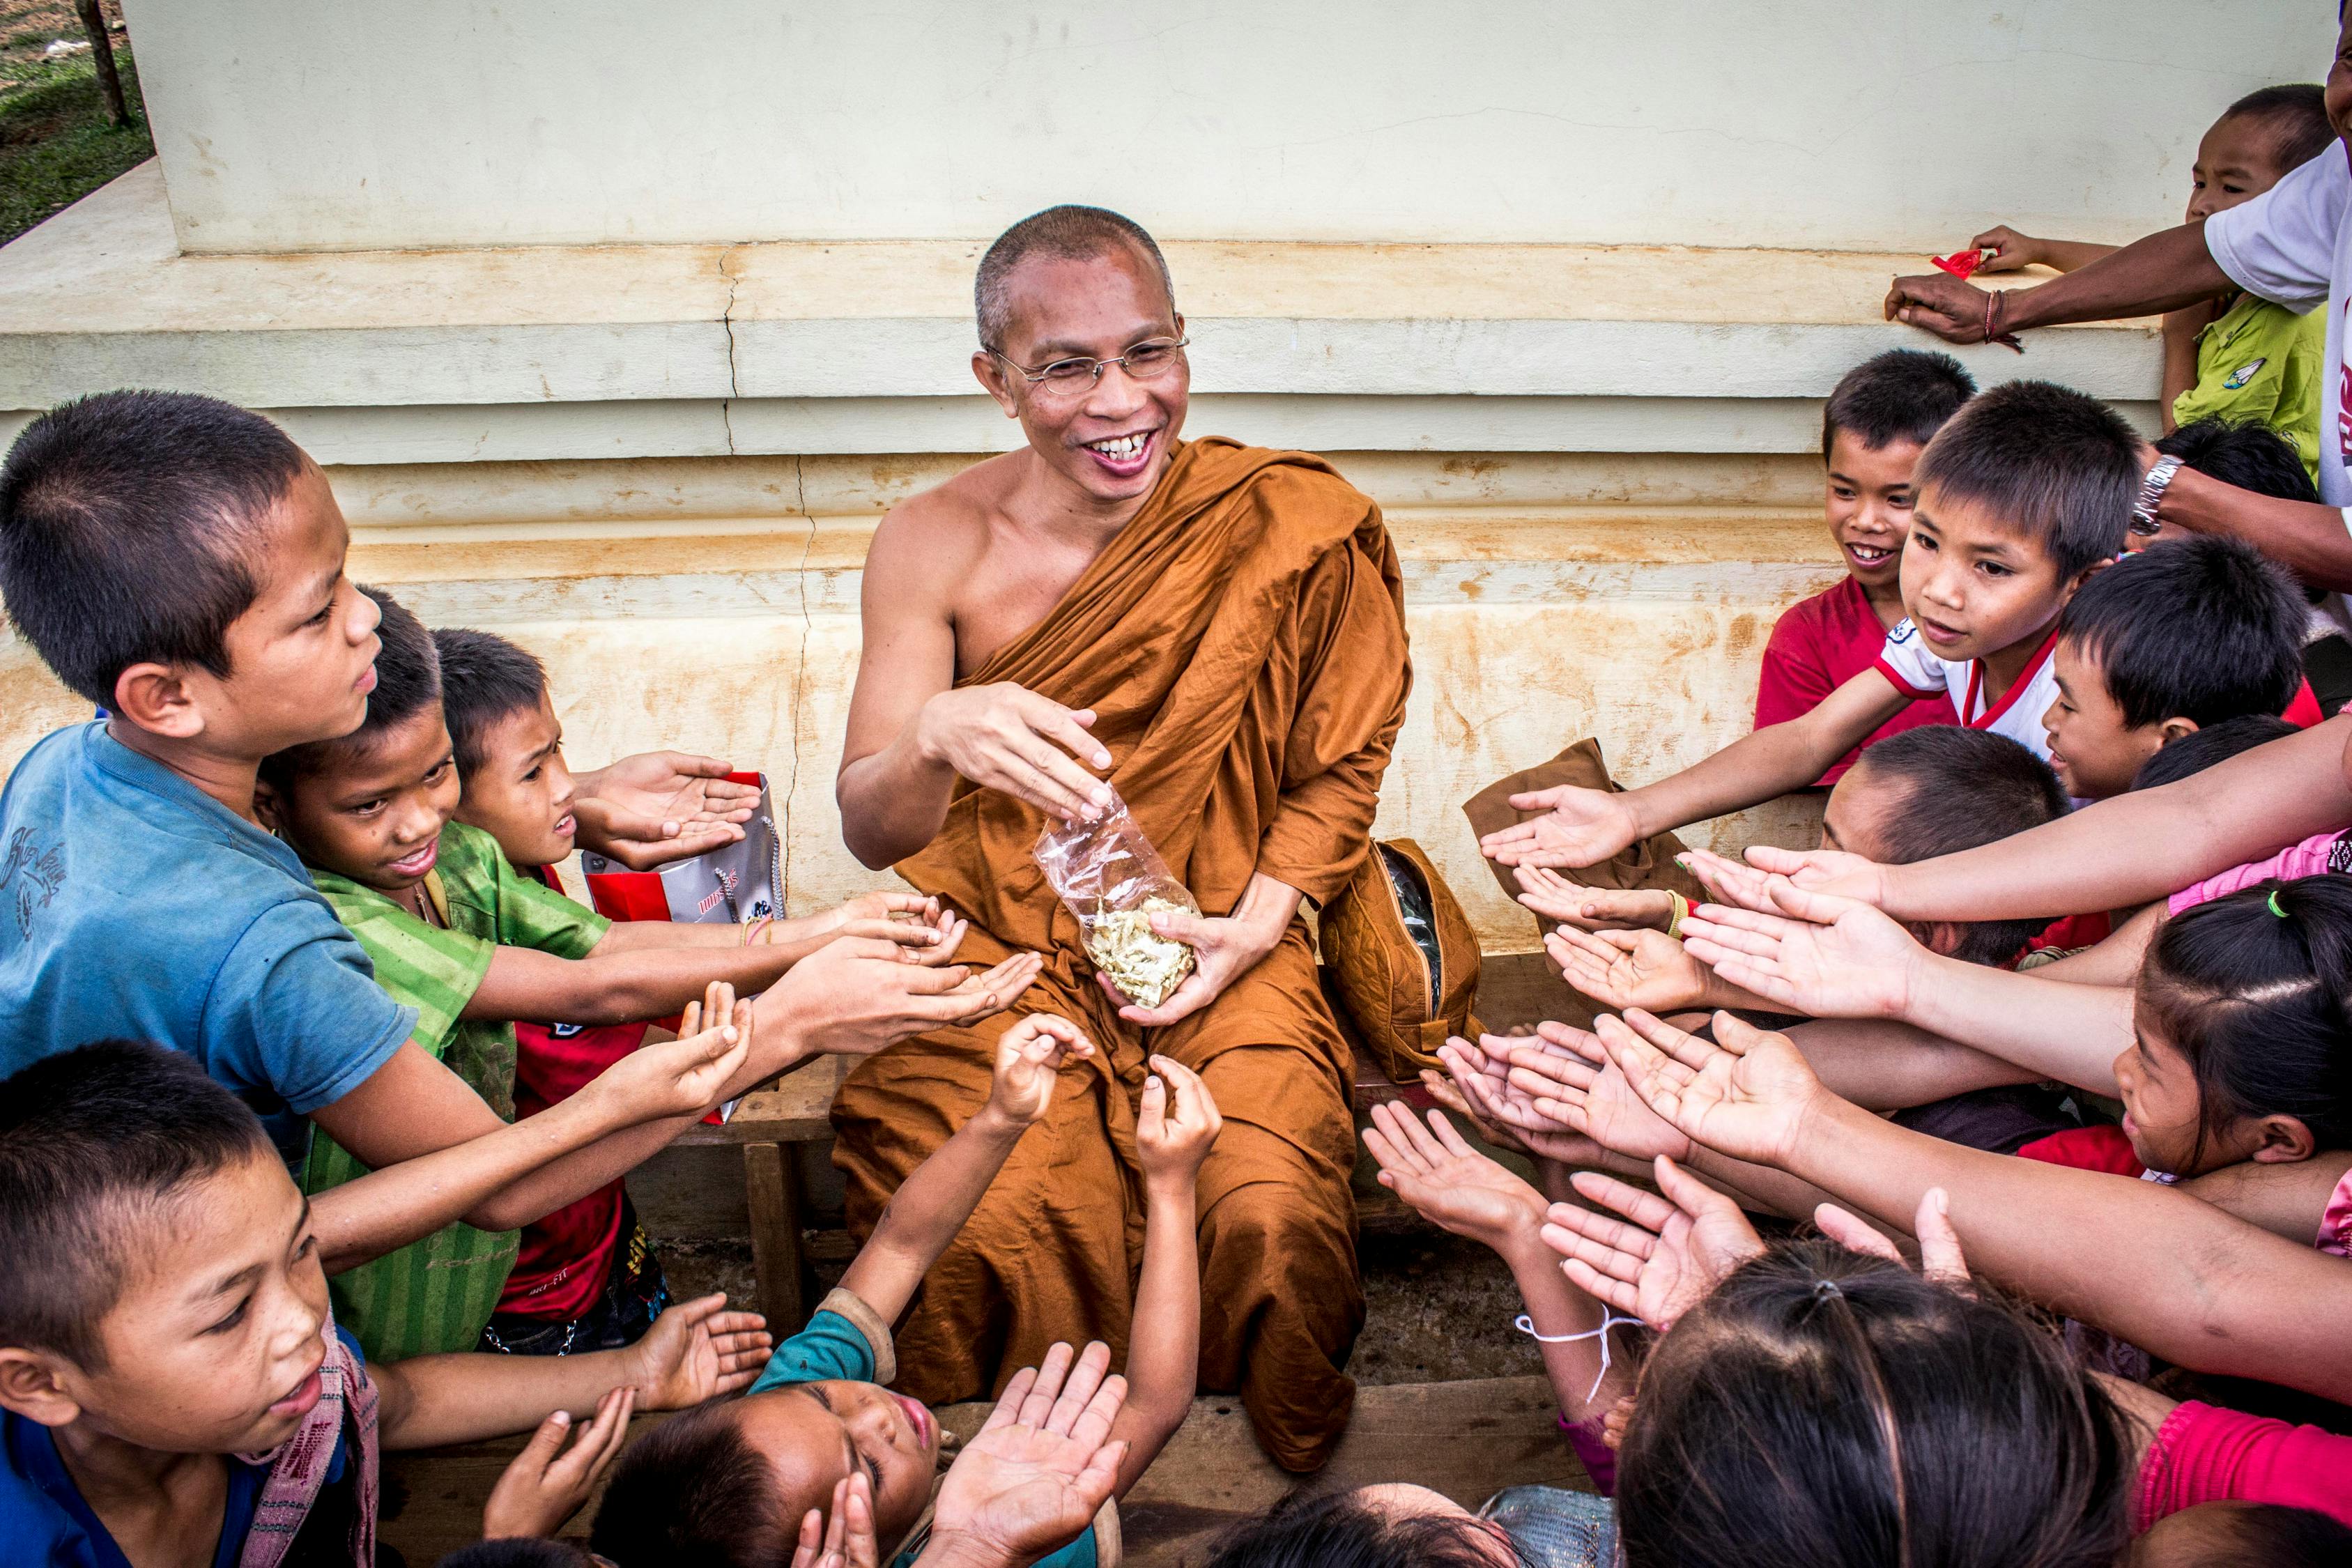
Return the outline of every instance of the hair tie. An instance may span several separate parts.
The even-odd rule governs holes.
[[[2278,901],[2280,889],[2274,888],[2266,898],[2266,906],[2273,915],[2283,920],[2288,918],[2288,912],[2282,909]]]
[[[1833,1297],[1842,1299],[1843,1294],[1841,1285],[1833,1279],[1819,1279],[1814,1282],[1811,1293],[1816,1302],[1823,1301]]]

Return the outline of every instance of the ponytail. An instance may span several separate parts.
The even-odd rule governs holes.
[[[2208,1136],[2233,1120],[2284,1114],[2303,1121],[2320,1149],[2352,1148],[2352,878],[2329,873],[2284,882],[2268,881],[2189,910],[2166,924],[2149,948],[2139,983],[2139,997],[2193,1068],[2200,1093],[2198,1152]]]

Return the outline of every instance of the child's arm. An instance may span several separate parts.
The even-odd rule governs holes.
[[[2347,1171],[2352,1169],[2352,1152],[2336,1151],[2317,1153],[2308,1160],[2284,1163],[2243,1161],[2177,1184],[2179,1190],[2190,1194],[2278,1237],[2306,1245],[2317,1243],[2325,1216]]]
[[[750,1008],[714,988],[710,1000],[711,1027],[701,1029],[702,1004],[688,1005],[681,1037],[635,1052],[563,1101],[513,1124],[499,1123],[482,1107],[494,1129],[459,1143],[386,1166],[314,1195],[310,1209],[322,1267],[328,1274],[342,1272],[394,1250],[465,1216],[506,1217],[486,1212],[494,1205],[530,1203],[544,1187],[550,1163],[643,1123],[698,1117],[747,1059],[752,1042]]]
[[[1622,792],[1566,786],[1509,797],[1514,810],[1545,809],[1548,815],[1486,836],[1481,851],[1500,864],[1580,868],[1601,862],[1654,835],[1754,805],[1806,786],[1912,700],[1874,667],[1848,679],[1812,710],[1794,720],[1754,731],[1697,763],[1653,784]]]
[[[1440,1113],[1432,1111],[1427,1128],[1405,1107],[1376,1104],[1363,1142],[1381,1167],[1380,1181],[1416,1211],[1444,1228],[1490,1247],[1511,1268],[1562,1412],[1573,1424],[1601,1414],[1632,1386],[1631,1368],[1620,1360],[1603,1376],[1601,1335],[1605,1312],[1600,1301],[1570,1286],[1542,1236],[1549,1206],[1541,1193],[1465,1143]]]
[[[1949,1216],[1975,1266],[1988,1277],[2052,1310],[2077,1317],[2191,1370],[2279,1383],[2339,1401],[2352,1398],[2352,1361],[2341,1350],[2352,1324],[2352,1265],[2254,1227],[2197,1198],[2157,1184],[1972,1150],[1901,1128],[1825,1092],[1785,1037],[1762,1033],[1719,1014],[1714,1046],[1637,1014],[1628,1019],[1645,1038],[1609,1041],[1611,1054],[1652,1108],[1696,1141],[1738,1158],[1776,1165],[1837,1194],[1840,1202],[1888,1224],[1906,1224],[1931,1186],[1947,1190]]]
[[[1969,247],[1989,252],[1979,270],[1989,273],[2017,270],[2030,265],[2042,265],[2060,272],[2069,272],[2113,253],[2120,247],[2098,243],[2042,238],[2023,234],[2001,224],[1972,238]]]
[[[751,1385],[765,1364],[773,1343],[759,1313],[726,1310],[723,1293],[672,1306],[637,1344],[621,1350],[562,1356],[520,1356],[472,1352],[429,1355],[368,1368],[379,1392],[379,1430],[387,1451],[436,1447],[531,1429],[556,1410],[567,1411],[574,1420],[588,1416],[614,1388],[634,1387],[643,1410],[681,1409]]]
[[[663,921],[614,922],[583,959],[568,959],[524,946],[500,945],[462,1014],[463,1017],[602,1025],[667,1017],[713,984],[723,982],[748,995],[767,990],[793,964],[837,935],[856,935],[895,942],[916,962],[944,963],[951,959],[961,926],[933,911],[929,921],[894,920],[887,913],[835,925],[820,937],[809,934],[829,915],[760,927],[760,939],[746,946],[746,926]],[[911,913],[932,902],[909,895],[872,895],[873,900],[905,904]],[[796,936],[777,936],[788,923],[798,930]]]
[[[1710,905],[1685,922],[1686,950],[1726,979],[1783,1009],[1818,1016],[1896,1019],[2094,1092],[2114,1094],[2113,1060],[2133,1039],[2131,990],[2052,981],[1953,960],[1930,952],[1892,919],[1864,902],[1812,893],[1775,878],[1769,894],[1785,916]]]
[[[1046,1114],[1061,1067],[1094,1057],[1094,1047],[1076,1025],[1053,1015],[1031,1015],[1015,1022],[999,1039],[990,1097],[978,1112],[908,1177],[889,1201],[877,1226],[845,1274],[841,1286],[856,1296],[887,1322],[895,1321],[906,1308],[924,1276],[962,1227],[1024,1132]]]
[[[2238,865],[2262,859],[2310,837],[2352,825],[2352,779],[2345,766],[2352,714],[2344,715],[2254,749],[2174,784],[2105,799],[2050,822],[1976,848],[1906,865],[1882,866],[1837,851],[1790,851],[1757,845],[1747,852],[1754,868],[1790,875],[1803,886],[1867,900],[1900,921],[1977,921],[2043,917],[2132,907],[2159,900]],[[1710,858],[1695,851],[1692,868],[1716,875]]]
[[[1114,1495],[1125,1496],[1188,1415],[1197,1384],[1201,1305],[1196,1227],[1196,1179],[1223,1124],[1216,1106],[1199,1076],[1169,1058],[1153,1055],[1138,1117],[1136,1136],[1147,1197],[1147,1229],[1127,1363],[1128,1399],[1111,1435],[1129,1442]]]

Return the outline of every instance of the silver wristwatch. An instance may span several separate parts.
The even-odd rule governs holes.
[[[2164,455],[2145,474],[2133,510],[2133,517],[2129,527],[2132,533],[2144,536],[2158,533],[2160,527],[2158,512],[2163,494],[2182,465],[2182,459],[2176,456]]]

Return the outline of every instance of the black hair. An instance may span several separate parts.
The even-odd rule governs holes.
[[[2340,1568],[2352,1562],[2352,1526],[2314,1509],[2231,1500],[2203,1503],[2168,1516],[2155,1528],[2170,1535],[2193,1531],[2198,1538],[2195,1548],[2185,1548],[2176,1537],[2153,1554],[2162,1562],[2193,1561],[2197,1568]]]
[[[1172,280],[1164,256],[1151,236],[1133,220],[1103,207],[1066,204],[1043,210],[1013,224],[991,244],[977,268],[974,290],[975,310],[981,344],[993,352],[1001,348],[1011,324],[1007,289],[1012,274],[1022,261],[1034,255],[1085,260],[1130,247],[1150,261],[1173,308]]]
[[[503,1537],[477,1542],[441,1557],[435,1568],[593,1568],[593,1561],[587,1553],[571,1542],[535,1537]]]
[[[2258,120],[2270,131],[2282,174],[2300,166],[2326,151],[2337,138],[2326,109],[2324,89],[2320,84],[2296,83],[2261,88],[2232,103],[2219,119],[2222,121],[2243,118]]]
[[[690,1562],[703,1568],[770,1568],[792,1556],[799,1516],[789,1517],[770,1465],[745,1437],[732,1415],[732,1401],[713,1400],[666,1421],[626,1447],[614,1465],[590,1533],[590,1549],[624,1568],[656,1568]]]
[[[2117,1410],[2053,1335],[1987,1292],[1967,1293],[1822,1239],[1783,1242],[1736,1270],[1660,1340],[1647,1362],[1620,1458],[1616,1500],[1621,1548],[1629,1568],[1810,1568],[1932,1563],[1942,1568],[2112,1568],[2126,1544],[2131,1470]]]
[[[20,433],[0,468],[0,598],[19,632],[68,688],[94,704],[113,708],[121,672],[141,662],[193,666],[222,678],[230,673],[225,634],[259,595],[259,519],[286,493],[306,464],[302,451],[271,421],[223,401],[184,394],[123,390],[57,405]]]
[[[2235,1120],[2283,1114],[2301,1120],[2321,1150],[2352,1148],[2352,877],[2326,873],[2288,881],[2268,881],[2187,910],[2165,923],[2150,944],[2137,982],[2138,1001],[2191,1067],[2200,1090],[2199,1127],[2191,1165],[2201,1158],[2206,1138]]]
[[[2129,785],[2133,791],[2150,789],[2176,783],[2257,747],[2300,732],[2296,725],[2281,717],[2266,714],[2246,714],[2208,725],[2167,742],[2142,764]]]
[[[2153,443],[2159,452],[2179,458],[2185,467],[2251,493],[2317,505],[2321,497],[2294,445],[2271,427],[2252,421],[2233,421],[2221,416],[2210,416],[2179,427]]]
[[[1824,405],[1822,446],[1824,461],[1829,460],[1835,433],[1845,430],[1874,452],[1900,440],[1925,446],[1977,391],[1975,380],[1958,361],[1945,353],[1898,348],[1882,353],[1849,370],[1835,385]]]
[[[440,704],[442,694],[440,669],[434,637],[415,616],[382,589],[362,584],[356,588],[378,605],[382,615],[377,630],[381,647],[374,664],[377,683],[368,695],[365,716],[358,728],[345,736],[303,743],[265,758],[260,766],[261,779],[281,789],[337,762],[364,755],[387,730]]]
[[[1213,1545],[1204,1568],[1496,1568],[1495,1546],[1507,1543],[1517,1559],[1519,1549],[1492,1525],[1460,1515],[1397,1515],[1372,1506],[1356,1490],[1316,1496],[1295,1490],[1263,1519],[1235,1528]]]
[[[2063,582],[2121,551],[2142,477],[2138,456],[2139,438],[2119,415],[2095,398],[2051,382],[2010,382],[1979,395],[1962,407],[1927,447],[1915,470],[1915,490],[1935,487],[1940,502],[1958,500],[1984,508],[2001,522],[2034,540],[2054,563]]]
[[[1887,862],[1902,865],[1957,853],[2016,835],[2066,815],[2069,800],[2048,762],[2009,737],[1957,725],[1937,723],[1905,731],[1867,746],[1856,763],[1871,778],[1905,785],[1904,799],[1883,809],[1876,826]],[[1965,922],[1953,957],[1972,963],[1997,964],[2011,961],[2048,921],[2028,919]]]
[[[465,628],[437,628],[430,635],[437,655],[444,716],[454,744],[456,763],[461,777],[469,777],[484,760],[482,747],[485,736],[496,725],[518,711],[535,710],[549,691],[544,668],[535,657],[510,640],[492,633]]]
[[[2080,656],[2095,661],[2126,725],[2137,729],[2183,717],[2201,726],[2248,714],[2278,714],[2290,703],[2302,681],[2302,635],[2309,616],[2294,578],[2249,543],[2221,535],[2191,534],[2161,541],[2096,574],[2069,601],[2059,621],[2059,636],[2072,642]]]
[[[118,1300],[140,1247],[135,1230],[195,1184],[249,1158],[278,1155],[256,1113],[185,1054],[142,1043],[110,1038],[45,1058],[0,1080],[0,1344],[47,1351],[94,1372],[105,1366],[100,1327]]]

